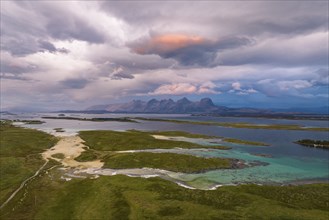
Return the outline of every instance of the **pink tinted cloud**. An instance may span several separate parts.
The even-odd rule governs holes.
[[[209,41],[199,36],[193,36],[182,34],[166,34],[162,35],[153,36],[149,39],[145,39],[136,43],[134,43],[131,47],[132,51],[136,53],[144,55],[145,54],[154,54],[152,53],[159,54],[168,53],[176,50],[179,49],[195,45],[199,45],[204,44]]]
[[[215,91],[216,85],[211,82],[207,82],[200,85],[196,85],[188,83],[181,83],[165,84],[160,86],[152,92],[148,94],[152,95],[173,95],[192,94],[216,94],[220,92]]]

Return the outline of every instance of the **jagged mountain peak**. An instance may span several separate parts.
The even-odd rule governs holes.
[[[215,106],[213,102],[210,98],[203,98],[200,100],[200,104],[203,105],[211,106]]]
[[[146,101],[137,100],[133,100],[127,103],[92,106],[87,110],[102,110],[110,112],[136,113],[207,113],[216,111],[218,107],[214,104],[210,98],[204,98],[197,102],[193,102],[185,97],[180,99],[176,102],[171,99],[166,99],[158,100],[154,98],[146,102]]]
[[[178,102],[176,103],[192,103],[190,100],[185,97],[176,101]]]
[[[146,103],[151,104],[159,102],[158,100],[153,98],[153,99],[150,100]]]

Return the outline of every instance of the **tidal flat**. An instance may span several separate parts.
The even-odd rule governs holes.
[[[329,127],[309,127],[292,124],[261,124],[247,123],[225,122],[200,121],[180,120],[170,119],[152,118],[136,117],[131,119],[136,120],[154,121],[163,122],[168,122],[185,124],[204,125],[217,126],[233,128],[237,128],[256,129],[261,129],[280,130],[291,130],[312,131],[329,131]]]
[[[295,161],[283,160],[275,153],[272,158],[259,157],[246,153],[251,149],[256,149],[264,151],[272,146],[252,146],[241,143],[230,143],[214,135],[205,135],[194,133],[170,131],[138,131],[134,130],[124,131],[80,131],[81,142],[66,145],[70,149],[71,145],[80,149],[78,153],[70,154],[62,154],[58,151],[53,150],[59,142],[65,138],[54,137],[43,132],[13,126],[9,124],[1,124],[1,137],[5,134],[6,138],[1,138],[1,153],[3,148],[7,154],[15,158],[17,150],[21,151],[33,151],[38,158],[31,170],[21,177],[18,171],[23,167],[17,167],[17,171],[13,172],[1,179],[1,183],[11,181],[1,188],[2,202],[6,200],[20,185],[27,178],[31,176],[42,167],[38,175],[26,183],[23,187],[1,210],[0,219],[169,219],[272,219],[327,219],[329,205],[329,184],[324,183],[301,185],[291,185],[287,182],[272,182],[268,180],[259,185],[260,179],[256,176],[248,182],[234,178],[236,182],[232,185],[221,181],[215,175],[228,175],[258,172],[264,176],[267,171],[273,172],[276,162],[293,163],[297,166],[303,165]],[[66,160],[86,162],[100,161],[104,163],[104,167],[94,169],[98,171],[109,168],[150,167],[170,170],[170,167],[176,167],[178,172],[189,172],[185,168],[194,166],[199,168],[190,172],[200,172],[195,174],[171,173],[173,176],[150,175],[144,178],[140,178],[133,175],[115,175],[116,169],[109,175],[84,174],[86,167],[78,163],[74,166],[62,164]],[[245,159],[249,164],[257,158],[262,162],[268,161],[269,165],[258,165],[243,169],[227,169],[229,158]],[[214,167],[218,170],[203,173],[199,166],[207,168],[207,161],[217,160],[223,162],[222,167]],[[29,154],[19,154],[20,159],[29,163],[34,162]],[[211,190],[198,189],[198,185],[208,183],[212,186],[217,186]],[[41,155],[45,152],[52,152],[47,165],[43,167],[45,160]],[[156,139],[153,135],[168,136],[169,140]],[[8,164],[6,160],[1,165],[1,170],[4,164],[9,169],[14,163]],[[190,184],[188,189],[183,187],[177,183]],[[230,148],[226,149],[215,148],[222,145]],[[292,171],[298,175],[302,174],[297,169]],[[194,164],[194,158],[200,162]],[[191,160],[191,164],[183,164]],[[277,174],[281,177],[285,173]],[[281,163],[281,168],[286,168]],[[311,170],[317,168],[313,166]]]

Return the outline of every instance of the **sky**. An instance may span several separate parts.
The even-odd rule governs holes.
[[[211,97],[216,104],[234,107],[279,108],[302,107],[316,107],[328,105],[329,82],[328,75],[328,14],[329,8],[328,1],[265,1],[41,1],[1,1],[1,42],[0,46],[1,64],[1,93],[0,106],[2,110],[19,110],[34,111],[38,110],[83,109],[93,105],[125,102],[134,99],[148,100],[153,98],[162,99],[171,98],[175,100],[185,97],[195,101],[203,97]]]

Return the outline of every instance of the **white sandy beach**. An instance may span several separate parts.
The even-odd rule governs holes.
[[[46,160],[53,159],[61,163],[63,166],[67,167],[82,168],[80,169],[91,168],[100,168],[102,167],[104,163],[99,160],[84,162],[80,162],[75,160],[85,149],[83,148],[87,148],[87,146],[83,144],[83,140],[78,136],[67,136],[65,137],[61,137],[58,143],[54,146],[46,151],[42,153],[42,157]],[[52,156],[56,154],[62,154],[64,155],[64,159],[60,159]]]

